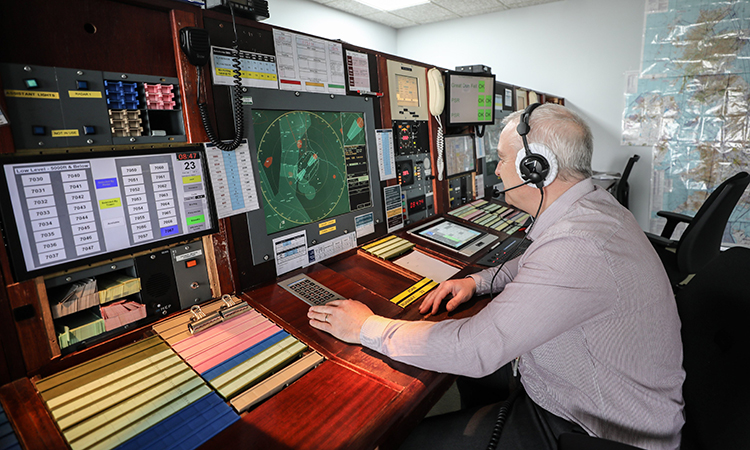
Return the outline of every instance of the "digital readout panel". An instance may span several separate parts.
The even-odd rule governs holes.
[[[26,272],[60,266],[76,261],[195,234],[203,234],[214,227],[201,151],[131,156],[98,157],[53,161],[5,164],[3,168]]]

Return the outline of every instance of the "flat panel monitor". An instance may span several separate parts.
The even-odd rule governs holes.
[[[474,135],[463,134],[465,135],[452,135],[444,137],[444,149],[446,169],[447,176],[449,177],[476,171],[475,165],[476,161]]]
[[[451,72],[446,75],[446,113],[448,126],[471,125],[485,125],[494,123],[495,85],[495,75]]]
[[[426,240],[445,248],[449,249],[466,256],[471,256],[499,239],[496,237],[476,229],[468,225],[455,222],[446,218],[440,218],[408,231],[408,233]]]
[[[215,232],[217,228],[215,211],[206,174],[205,157],[201,146],[165,152],[151,151],[109,152],[105,154],[68,154],[6,158],[2,160],[0,206],[4,234],[9,248],[15,275],[20,280],[55,272]]]

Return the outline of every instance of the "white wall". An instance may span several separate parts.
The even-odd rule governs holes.
[[[396,54],[396,29],[380,24],[316,3],[311,0],[269,0],[270,17],[265,23],[298,31],[333,40],[342,40],[354,45],[391,54]]]
[[[460,65],[483,64],[491,67],[498,80],[564,97],[566,105],[582,115],[589,123],[594,134],[595,150],[593,162],[594,170],[622,172],[629,156],[637,152],[642,158],[634,167],[630,180],[631,192],[630,207],[642,228],[648,229],[650,192],[651,152],[649,148],[620,146],[621,121],[624,102],[624,72],[639,69],[641,55],[645,0],[564,0],[557,2],[402,29],[397,32],[398,55],[450,69]]]
[[[567,0],[397,30],[306,0],[272,0],[269,5],[272,13],[268,23],[332,39],[341,39],[356,45],[447,68],[463,65],[482,64],[490,66],[500,81],[564,97],[568,106],[582,115],[591,125],[595,138],[594,170],[622,172],[628,157],[637,152],[642,158],[635,166],[630,179],[631,192],[630,207],[643,229],[649,228],[650,177],[652,156],[650,148],[620,146],[620,135],[623,106],[624,72],[639,69],[642,44],[645,0]]]

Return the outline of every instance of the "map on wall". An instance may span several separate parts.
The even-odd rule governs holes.
[[[723,181],[740,171],[750,171],[750,0],[721,1],[713,0],[648,0],[647,5],[642,63],[636,89],[626,94],[623,118],[623,144],[652,146],[654,154],[651,203],[651,232],[660,232],[664,220],[655,216],[660,209],[694,215],[711,192]],[[750,245],[750,194],[746,191],[732,214],[724,236],[725,243]]]

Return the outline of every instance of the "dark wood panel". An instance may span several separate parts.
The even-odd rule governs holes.
[[[12,383],[0,387],[0,400],[9,419],[17,433],[19,441],[24,449],[64,449],[68,447],[50,416],[32,384],[28,378],[22,378]]]
[[[33,279],[25,282],[13,284],[7,287],[8,300],[12,310],[19,308],[33,308],[34,316],[14,323],[22,350],[27,372],[34,373],[50,361],[51,355],[49,337],[46,332],[39,304],[39,297]]]
[[[2,2],[0,13],[0,42],[11,43],[0,47],[0,61],[27,64],[177,77],[168,10],[157,10],[113,1],[99,0],[25,0]]]
[[[394,399],[399,392],[330,361],[326,361],[271,399],[245,415],[241,419],[208,442],[200,449],[233,448],[241,441],[243,448],[276,449],[352,449],[372,449],[374,444],[387,430],[375,420]]]

